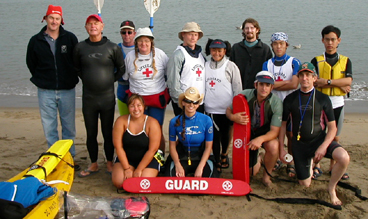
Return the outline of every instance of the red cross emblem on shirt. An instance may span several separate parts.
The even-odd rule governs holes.
[[[200,77],[200,75],[202,72],[198,67],[198,71],[197,69],[196,74],[198,74],[198,77]]]
[[[276,81],[283,81],[283,80],[279,75],[277,79],[276,77]]]
[[[213,82],[213,80],[209,83],[211,86],[212,88],[216,83]]]
[[[152,73],[152,71],[151,71],[147,68],[146,67],[146,71],[141,74],[145,74],[147,78],[148,77],[150,76],[148,75]]]

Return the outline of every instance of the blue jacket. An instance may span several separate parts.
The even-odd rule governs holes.
[[[48,43],[45,38],[44,33],[47,30],[45,25],[38,34],[34,35],[30,40],[27,48],[26,61],[27,65],[32,75],[31,82],[40,88],[56,90],[73,89],[79,81],[77,74],[74,68],[72,54],[73,56],[73,50],[78,41],[77,37],[72,33],[65,30],[61,25],[59,35],[56,42],[55,58]]]

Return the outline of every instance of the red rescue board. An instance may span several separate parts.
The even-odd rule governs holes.
[[[246,182],[248,185],[250,181],[249,170],[249,148],[248,144],[250,140],[251,134],[251,125],[250,120],[247,125],[242,125],[234,122],[233,127],[234,128],[233,135],[233,152],[232,157],[233,157],[232,161],[233,171],[233,179],[240,180]],[[233,99],[233,113],[244,112],[251,120],[248,103],[243,94],[237,94]]]
[[[136,177],[124,180],[123,187],[127,192],[134,193],[153,193],[186,194],[204,194],[213,195],[236,196],[243,196],[248,194],[252,191],[248,183],[239,180],[219,178],[183,177]]]

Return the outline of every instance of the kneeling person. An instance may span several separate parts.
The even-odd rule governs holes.
[[[328,188],[332,204],[337,205],[343,204],[338,198],[336,194],[336,186],[346,170],[350,160],[350,158],[346,150],[341,147],[337,142],[333,141],[337,130],[332,105],[328,96],[319,91],[314,88],[314,84],[317,79],[315,68],[311,63],[305,62],[299,68],[298,75],[300,88],[287,96],[283,103],[283,107],[282,125],[279,137],[279,141],[283,143],[286,130],[286,123],[287,119],[291,114],[293,124],[292,125],[293,138],[292,139],[292,148],[297,176],[300,185],[309,187],[311,183],[313,163],[318,163],[324,157],[333,159],[337,162],[333,167],[331,173],[331,177]]]
[[[190,86],[185,92],[179,95],[178,102],[180,108],[182,108],[182,113],[171,120],[169,126],[169,140],[170,154],[172,161],[169,162],[170,158],[167,159],[166,165],[166,176],[172,176],[183,177],[194,173],[194,177],[216,177],[217,173],[213,162],[209,158],[212,150],[213,140],[213,125],[210,117],[196,111],[203,99],[204,95],[199,93],[198,89]]]
[[[144,114],[145,107],[143,98],[140,95],[134,94],[128,99],[128,106],[129,114],[121,116],[116,120],[113,130],[113,141],[116,151],[117,157],[113,166],[112,179],[113,183],[117,188],[121,188],[125,179],[133,177],[153,177],[157,176],[160,169],[160,164],[154,157],[159,148],[161,137],[161,129],[159,123],[154,118]]]
[[[281,125],[282,105],[281,99],[275,95],[271,93],[274,82],[274,78],[272,73],[266,71],[262,71],[256,74],[256,80],[254,84],[255,89],[247,89],[239,93],[243,94],[246,98],[248,102],[250,110],[250,119],[245,114],[245,112],[241,112],[233,114],[232,106],[228,107],[226,113],[227,117],[232,121],[244,125],[246,125],[251,118],[251,140],[248,145],[250,150],[249,155],[249,160],[250,172],[253,176],[257,174],[260,168],[262,158],[258,159],[258,154],[259,148],[263,146],[265,150],[264,163],[266,170],[264,172],[262,181],[265,186],[269,186],[272,184],[271,177],[268,173],[271,174],[274,167],[279,156],[279,144],[277,139]]]

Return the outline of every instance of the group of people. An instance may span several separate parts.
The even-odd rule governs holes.
[[[250,173],[255,176],[263,164],[265,168],[262,181],[265,186],[272,186],[271,173],[283,163],[287,163],[284,157],[287,153],[284,146],[285,134],[287,138],[288,153],[294,156],[293,163],[288,163],[287,170],[290,177],[296,176],[300,184],[309,187],[312,178],[317,178],[322,173],[318,163],[324,156],[331,159],[331,178],[328,189],[333,204],[342,205],[336,194],[337,181],[347,176],[346,171],[349,161],[349,155],[338,142],[343,120],[344,95],[351,90],[352,72],[350,59],[337,53],[337,48],[341,40],[339,28],[329,25],[322,30],[322,40],[326,49],[325,54],[315,57],[312,61],[301,64],[299,60],[286,54],[289,36],[282,31],[271,35],[271,48],[259,38],[261,31],[259,23],[253,18],[246,19],[242,25],[243,40],[231,46],[229,42],[219,39],[208,39],[204,53],[211,56],[208,61],[202,53],[202,48],[196,42],[204,36],[200,26],[194,22],[187,22],[177,36],[183,41],[176,49],[170,58],[161,50],[155,46],[153,33],[149,28],[136,28],[131,20],[123,21],[119,27],[123,43],[115,44],[102,34],[104,23],[100,16],[93,14],[86,19],[85,26],[89,38],[78,43],[77,36],[60,26],[64,24],[61,6],[49,5],[44,19],[47,24],[41,31],[30,39],[27,50],[27,65],[32,75],[31,80],[37,87],[40,112],[45,135],[49,147],[59,139],[57,127],[59,113],[62,129],[62,139],[75,139],[75,87],[80,77],[83,84],[82,110],[87,134],[86,143],[91,163],[89,167],[79,172],[78,177],[87,177],[100,171],[98,164],[98,119],[100,118],[108,173],[112,175],[113,184],[120,189],[124,180],[131,177],[156,177],[163,167],[163,154],[165,150],[165,141],[162,130],[167,103],[171,102],[175,116],[169,123],[169,151],[164,168],[164,175],[181,177],[192,175],[196,177],[218,177],[222,170],[229,167],[228,148],[233,122],[244,124],[251,123],[250,158]],[[239,94],[244,95],[249,103],[250,115],[232,112],[232,98]],[[120,115],[114,123],[115,101],[114,84],[118,80],[117,101]],[[69,151],[75,157],[75,145]],[[258,152],[262,146],[265,151],[264,156]]]

